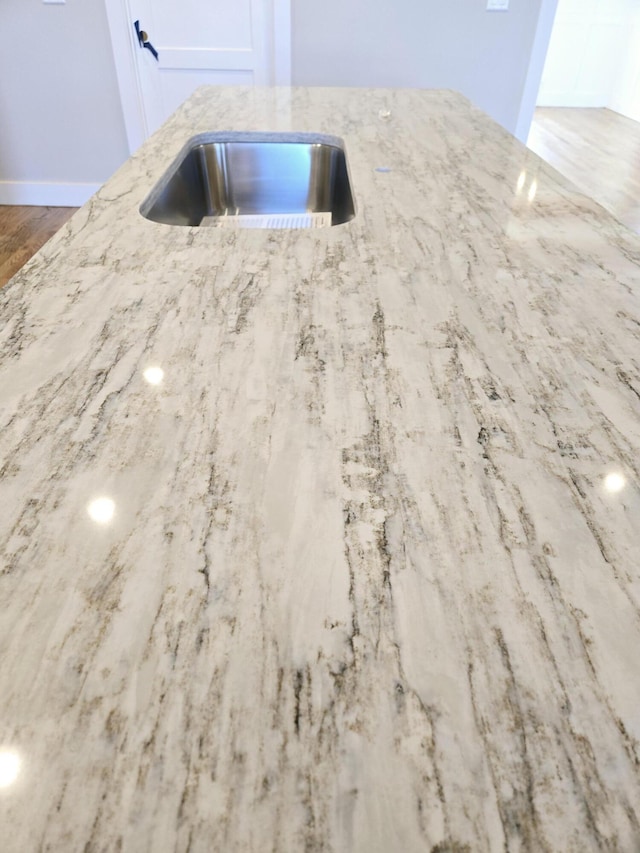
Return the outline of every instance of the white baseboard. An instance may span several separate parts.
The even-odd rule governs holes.
[[[631,119],[640,123],[640,105],[634,109],[633,107],[629,108],[627,104],[623,104],[613,101],[609,108],[615,112],[623,116]]]
[[[6,181],[0,181],[0,205],[66,206],[73,207],[80,207],[100,188],[101,184],[85,183],[16,182]]]
[[[537,106],[541,107],[596,108],[608,107],[609,97],[602,93],[556,92],[540,92],[537,102]]]

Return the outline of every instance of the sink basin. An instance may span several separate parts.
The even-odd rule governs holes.
[[[141,214],[149,220],[170,225],[230,227],[287,228],[336,226],[354,218],[355,210],[343,141],[336,137],[316,134],[233,133],[207,133],[192,137],[140,207]]]

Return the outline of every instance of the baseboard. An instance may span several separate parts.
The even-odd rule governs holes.
[[[602,95],[597,93],[574,93],[576,92],[562,93],[546,93],[542,94],[538,97],[537,106],[542,107],[583,108],[604,108],[608,106],[608,99]]]
[[[51,206],[80,207],[100,188],[101,184],[79,183],[20,182],[0,181],[0,205]]]
[[[634,109],[629,109],[626,104],[622,104],[613,102],[608,108],[620,115],[640,123],[640,106]]]

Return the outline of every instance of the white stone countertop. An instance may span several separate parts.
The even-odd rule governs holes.
[[[640,240],[460,96],[449,91],[201,89],[140,149],[0,293],[0,851],[333,851],[338,853],[640,850]],[[344,138],[357,208],[355,220],[334,228],[288,231],[169,227],[143,220],[137,208],[190,135],[211,130],[315,131]],[[99,497],[112,501],[113,517],[96,522],[87,511]],[[165,372],[160,385],[144,380],[151,366]]]

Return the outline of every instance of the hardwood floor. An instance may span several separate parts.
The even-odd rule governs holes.
[[[0,288],[64,225],[77,208],[55,207],[0,206]]]
[[[593,198],[632,230],[640,234],[640,122],[636,122],[607,109],[557,108],[537,108],[528,141],[527,146],[568,178],[581,190]]]

